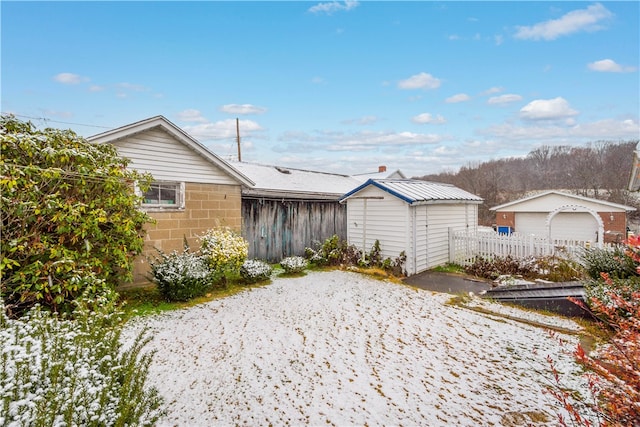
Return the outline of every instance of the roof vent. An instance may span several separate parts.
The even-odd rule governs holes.
[[[281,167],[277,167],[276,165],[275,169],[284,174],[290,174],[291,172],[287,169]]]

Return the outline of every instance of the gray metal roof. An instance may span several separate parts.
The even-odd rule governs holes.
[[[452,185],[419,180],[405,179],[371,179],[344,195],[341,199],[342,202],[351,197],[366,187],[372,185],[389,193],[410,204],[417,204],[433,202],[462,201],[480,203],[484,200],[480,197]]]
[[[284,198],[336,200],[362,182],[350,176],[284,167],[233,161],[228,162],[232,166],[244,175],[250,178],[256,185],[252,188],[243,189],[243,196]]]

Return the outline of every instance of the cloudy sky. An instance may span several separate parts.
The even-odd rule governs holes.
[[[342,173],[374,172],[380,164],[413,176],[456,170],[469,163],[525,154],[541,145],[580,145],[597,140],[635,140],[640,138],[640,80],[639,75],[640,3],[636,1],[614,2],[402,2],[352,1],[318,2],[297,1],[221,2],[2,2],[1,109],[37,124],[72,129],[85,137],[156,115],[163,115],[226,160],[236,158],[236,117],[239,121],[244,161]]]

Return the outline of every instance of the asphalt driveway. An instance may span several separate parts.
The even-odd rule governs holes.
[[[411,276],[403,280],[406,284],[427,290],[455,294],[472,292],[478,294],[483,291],[493,288],[490,282],[464,275],[449,273],[427,271],[425,272]]]

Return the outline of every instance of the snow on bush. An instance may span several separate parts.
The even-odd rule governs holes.
[[[263,261],[257,260],[246,260],[243,264],[240,270],[240,273],[243,279],[247,283],[254,283],[262,281],[269,279],[272,272],[272,267],[267,263]]]
[[[0,301],[0,393],[0,425],[19,426],[42,425],[52,426],[121,425],[153,425],[162,414],[160,407],[162,402],[155,389],[145,387],[152,354],[140,352],[148,340],[141,332],[127,351],[121,351],[120,340],[122,325],[120,316],[104,296],[95,300],[79,302],[74,319],[58,318],[37,305],[19,320],[6,317],[4,303]]]
[[[222,273],[227,272],[238,272],[246,259],[248,254],[248,242],[238,234],[229,228],[225,228],[211,229],[200,236],[202,254],[206,257],[208,263],[211,268]]]
[[[157,285],[159,292],[169,301],[186,301],[193,298],[204,295],[211,288],[214,281],[214,275],[207,262],[206,258],[200,255],[188,252],[186,249],[181,253],[174,251],[168,255],[159,250],[159,257],[150,262],[151,268],[152,279]]]
[[[305,258],[298,256],[290,256],[292,257],[287,257],[281,260],[280,264],[285,271],[285,273],[299,273],[303,271],[307,268],[308,262]]]

